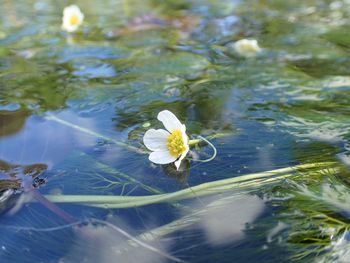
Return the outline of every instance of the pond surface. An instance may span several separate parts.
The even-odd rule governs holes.
[[[92,0],[75,2],[85,14],[85,21],[76,33],[68,34],[61,30],[62,11],[68,1],[20,1],[2,0],[0,15],[0,262],[15,262],[127,262],[151,263],[159,262],[350,262],[350,154],[350,56],[350,1],[247,1],[220,1]],[[194,140],[199,135],[208,138],[217,150],[216,158],[208,162],[200,162],[214,154],[208,144],[201,142],[191,149],[191,153],[177,172],[173,165],[154,165],[149,160],[142,142],[143,135],[150,127],[163,128],[156,115],[166,109],[174,112],[187,127],[187,134]],[[231,44],[242,38],[257,39],[262,51],[254,57],[245,58],[235,53]],[[237,177],[238,183],[197,191],[206,182],[226,182]],[[95,199],[100,197],[123,197],[122,201],[78,202],[74,197]],[[245,181],[238,176],[270,171],[272,176]],[[165,194],[183,190],[188,194],[174,197]],[[286,167],[289,172],[273,172]],[[140,196],[135,202],[127,197]]]

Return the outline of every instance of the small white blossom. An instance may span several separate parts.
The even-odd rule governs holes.
[[[165,110],[159,113],[157,117],[159,121],[161,121],[166,129],[151,129],[146,132],[143,138],[144,145],[153,152],[149,156],[149,160],[157,164],[166,164],[174,162],[177,169],[178,170],[180,166],[181,162],[185,157],[189,150],[188,138],[186,134],[186,126],[180,122],[176,116],[172,112]]]
[[[252,57],[254,56],[261,51],[261,49],[258,44],[257,40],[253,39],[243,39],[236,41],[232,46],[235,52],[244,57]]]
[[[70,5],[70,6],[64,8],[63,12],[62,25],[62,29],[68,32],[73,32],[77,30],[78,28],[82,23],[84,19],[84,15],[81,11],[78,6],[74,5]]]

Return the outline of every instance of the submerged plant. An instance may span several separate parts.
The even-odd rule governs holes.
[[[50,195],[46,196],[51,202],[66,203],[77,203],[105,208],[123,208],[141,206],[158,203],[172,202],[216,194],[232,191],[236,191],[240,192],[247,191],[255,191],[265,185],[272,185],[287,179],[287,178],[300,176],[302,171],[310,173],[316,171],[321,172],[325,167],[337,165],[335,163],[325,162],[323,163],[314,163],[298,165],[259,173],[255,173],[218,180],[201,184],[174,192],[162,194],[158,194],[143,196],[120,196],[98,195]],[[339,171],[335,166],[331,171],[335,173]]]
[[[180,122],[176,116],[172,112],[165,110],[159,113],[157,117],[159,121],[161,121],[166,129],[151,129],[146,132],[143,139],[144,145],[153,152],[149,156],[149,160],[157,164],[165,164],[174,163],[178,171],[180,166],[181,162],[185,157],[189,150],[189,142],[188,138],[186,134],[186,126]]]
[[[288,206],[280,214],[282,221],[290,226],[288,233],[288,244],[293,254],[290,259],[298,262],[312,260],[311,262],[349,262],[349,255],[346,251],[349,246],[348,238],[350,229],[349,218],[350,207],[348,202],[350,197],[349,190],[335,179],[316,186],[312,184],[307,185],[289,181],[288,186],[291,190],[288,200]],[[329,179],[341,171],[336,172],[331,169],[327,169],[325,174],[327,174]]]
[[[79,7],[75,5],[71,5],[69,6],[64,8],[63,12],[62,25],[62,29],[68,32],[73,32],[77,30],[78,28],[82,23],[84,19],[84,15],[81,11]]]

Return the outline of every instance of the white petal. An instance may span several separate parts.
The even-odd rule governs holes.
[[[83,22],[84,18],[84,14],[79,10],[79,12],[77,13],[79,21],[80,21],[79,24],[79,25]]]
[[[249,57],[256,55],[257,53],[261,51],[261,50],[258,44],[257,40],[253,39],[241,39],[233,44],[233,47],[236,52],[240,55],[244,56]]]
[[[77,30],[78,28],[82,23],[84,19],[84,14],[80,11],[79,7],[75,5],[70,5],[72,6],[65,7],[63,13],[63,18],[62,29],[66,30],[68,32],[73,32]],[[77,16],[78,20],[78,23],[76,24],[71,24],[71,18],[73,15]]]
[[[160,112],[159,111],[158,117],[157,115],[158,120],[162,122],[165,128],[170,132],[171,132],[176,129],[182,130],[186,130],[185,124],[184,126],[173,113],[167,110],[165,110]]]
[[[152,129],[149,130],[148,129],[144,135],[143,140],[144,145],[150,150],[153,151],[167,151],[167,147],[166,145],[167,143],[167,139],[170,134],[166,130],[162,129],[156,129],[158,130]]]
[[[187,147],[188,149],[188,137],[185,131],[186,131],[186,128],[184,124],[183,127],[184,125],[184,129],[182,131],[182,138],[184,143]]]
[[[178,171],[181,164],[181,162],[185,157],[189,151],[189,148],[187,148],[187,150],[180,156],[178,160],[175,161],[175,165],[177,169]]]
[[[152,152],[149,156],[149,160],[153,162],[153,163],[160,164],[166,164],[174,162],[176,159],[177,158],[173,156],[168,152],[170,151],[154,151],[156,152]]]
[[[62,25],[62,29],[68,32],[73,32],[77,30],[78,28],[78,26],[76,25],[72,25],[69,23],[63,23]]]
[[[65,7],[63,11],[64,16],[65,15],[69,15],[73,13],[81,13],[81,12],[80,8],[76,5],[71,5],[66,7]]]

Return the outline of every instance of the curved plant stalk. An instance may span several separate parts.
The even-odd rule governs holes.
[[[129,144],[104,135],[83,127],[79,126],[75,124],[62,119],[56,116],[50,114],[45,116],[45,119],[50,121],[54,121],[61,124],[69,127],[84,133],[88,134],[97,138],[100,138],[113,143],[117,145],[125,148],[131,151],[136,152],[142,154],[146,154],[150,153],[148,151]],[[230,135],[229,133],[218,133],[207,137],[207,140],[223,137]],[[200,138],[192,140],[189,140],[189,146],[193,146],[203,141],[204,140]]]
[[[197,136],[197,139],[193,139],[189,140],[189,144],[190,146],[194,146],[204,141],[205,141],[208,141],[213,139],[226,137],[232,135],[232,133],[216,133],[208,136],[206,136],[205,140],[203,140],[203,137],[201,136]]]
[[[200,136],[196,136],[200,139],[205,142],[212,148],[213,152],[212,156],[209,158],[204,160],[198,159],[199,160],[195,160],[193,161],[200,162],[209,162],[213,160],[217,155],[217,150],[216,148],[210,141],[203,137],[199,135]]]
[[[196,186],[171,193],[145,196],[117,196],[95,195],[50,195],[46,196],[51,202],[68,203],[78,203],[105,208],[126,208],[139,206],[163,202],[170,202],[214,194],[222,193],[231,190],[243,190],[256,189],[264,185],[274,183],[283,180],[292,176],[300,175],[300,172],[310,169],[317,169],[316,172],[323,172],[325,167],[327,167],[327,172],[331,171],[329,167],[334,165],[334,162],[324,162],[322,163],[317,163],[305,164],[269,171],[259,173],[255,173],[216,181],[201,184]],[[334,168],[332,172],[336,173],[339,169]]]

